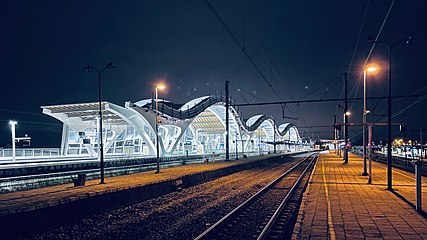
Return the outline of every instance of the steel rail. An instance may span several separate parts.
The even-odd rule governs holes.
[[[317,155],[317,153],[313,154],[310,154],[312,155],[306,157],[302,160],[296,165],[295,165],[282,174],[277,178],[266,186],[260,190],[233,210],[223,217],[213,225],[206,230],[198,236],[194,240],[207,239],[216,230],[222,225],[229,219],[241,210],[246,206],[254,201],[260,197],[268,190],[270,189],[279,182],[283,180],[283,178],[293,171],[298,167],[305,162],[310,158]],[[310,163],[308,166],[312,163],[310,161]]]
[[[295,183],[289,191],[281,203],[272,216],[269,221],[263,229],[259,236],[258,236],[257,240],[265,239],[270,231],[271,227],[275,224],[276,221],[286,204],[290,198],[292,196],[302,180],[306,173],[316,159],[317,157],[316,155],[306,167],[299,177]]]

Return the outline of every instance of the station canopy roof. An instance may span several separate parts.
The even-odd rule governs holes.
[[[57,114],[64,114],[70,118],[74,117],[78,117],[82,119],[82,121],[95,121],[99,116],[99,103],[89,103],[69,104],[49,106],[42,106],[43,111],[48,110],[52,115]],[[108,102],[101,102],[101,105],[103,121],[118,124],[126,124],[126,122],[119,116],[108,109]]]

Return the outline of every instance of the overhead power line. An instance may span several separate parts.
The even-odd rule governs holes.
[[[263,72],[262,72],[254,61],[247,52],[234,34],[231,30],[223,20],[219,14],[212,5],[209,0],[204,0],[205,3],[218,20],[224,28],[229,35],[231,36],[235,43],[239,48],[250,63],[261,77],[264,81],[271,89],[276,96],[280,99],[281,99],[279,95],[275,89],[273,88],[271,84],[267,79]]]
[[[359,72],[359,79],[361,75],[362,76],[363,71],[365,68],[369,60],[379,38],[385,25],[387,21],[394,4],[395,0],[393,0],[390,5],[385,17],[379,30],[372,45],[368,54],[363,65],[363,67],[360,73]],[[355,99],[359,85],[359,81],[356,81],[357,87],[354,97]],[[353,102],[350,107],[350,111],[351,110],[353,106]]]
[[[338,98],[334,98],[332,99],[321,99],[301,100],[286,101],[268,102],[264,102],[245,104],[234,103],[230,105],[233,106],[246,106],[265,105],[275,105],[292,104],[311,103],[324,102],[328,102],[343,101],[346,99]],[[392,96],[392,99],[406,98],[411,97],[423,97],[427,96],[427,95],[407,95],[403,96]],[[366,99],[368,100],[373,99],[386,99],[389,97],[367,97]],[[355,98],[349,101],[363,100],[364,98],[359,97],[361,98]]]

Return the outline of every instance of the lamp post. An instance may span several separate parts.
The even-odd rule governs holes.
[[[155,123],[156,143],[156,161],[157,169],[155,173],[160,173],[160,167],[159,148],[159,141],[158,122],[158,90],[164,90],[165,88],[165,86],[161,84],[160,84],[155,87],[156,106],[156,114],[155,118],[156,124]]]
[[[347,110],[344,113],[343,117],[344,121],[344,147],[343,151],[344,159],[344,164],[348,164],[348,124],[349,122],[348,118],[351,114],[351,112]],[[345,109],[347,109],[346,106]]]
[[[384,42],[376,40],[369,36],[367,42],[371,44],[375,44],[378,43],[383,45],[387,47],[388,49],[389,55],[388,78],[388,96],[387,100],[388,104],[388,116],[387,133],[388,131],[387,148],[387,190],[393,190],[392,187],[392,147],[391,124],[391,77],[392,51],[393,47],[401,43],[405,43],[405,45],[407,45],[414,42],[412,35],[409,35],[407,38],[399,40],[391,44]]]
[[[370,111],[366,109],[366,95],[367,95],[366,91],[367,87],[366,86],[367,72],[373,73],[373,72],[377,71],[377,68],[375,67],[369,67],[366,69],[364,69],[363,74],[364,91],[364,95],[363,118],[363,132],[362,130],[363,136],[363,171],[362,176],[366,176],[368,175],[367,170],[366,143],[366,130],[367,116],[370,112]]]
[[[15,134],[15,126],[17,123],[16,121],[10,120],[9,123],[11,126],[12,143],[12,160],[15,161],[16,161],[16,154],[15,143],[16,139]]]
[[[99,107],[99,133],[98,131],[99,137],[99,141],[98,143],[100,151],[100,184],[104,184],[105,182],[104,169],[103,142],[102,133],[103,129],[102,124],[103,121],[102,116],[102,105],[101,101],[102,101],[101,80],[101,74],[106,70],[115,68],[112,63],[113,62],[109,62],[105,67],[100,70],[93,68],[89,65],[88,65],[83,69],[88,72],[96,71],[98,74],[98,79]]]

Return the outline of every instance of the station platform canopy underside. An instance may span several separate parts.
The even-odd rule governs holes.
[[[175,104],[170,101],[158,100],[158,126],[160,156],[168,156],[188,154],[205,154],[225,152],[225,141],[228,136],[230,143],[229,148],[230,152],[258,153],[272,151],[275,144],[278,151],[289,151],[300,150],[303,146],[298,130],[292,123],[286,123],[276,126],[272,116],[266,115],[256,115],[244,121],[232,107],[229,108],[229,135],[226,134],[226,117],[225,98],[216,96],[204,96],[190,101],[184,104]],[[102,102],[101,107],[103,122],[102,130],[104,151],[106,155],[130,155],[155,156],[156,152],[156,122],[155,100],[147,99],[136,102],[126,102],[123,107],[109,102]],[[98,156],[99,132],[99,103],[80,103],[49,106],[41,106],[43,113],[55,118],[63,123],[61,147],[61,155],[88,155],[94,157]]]

